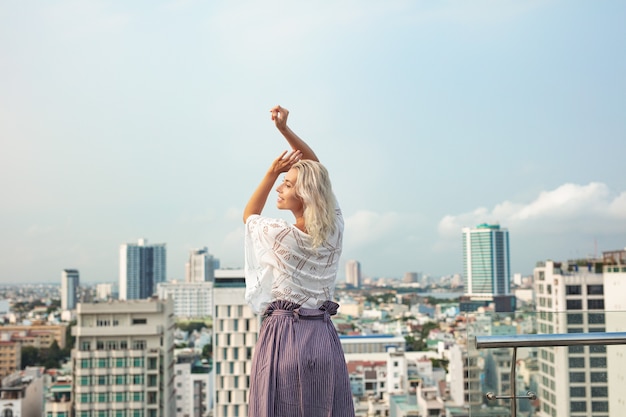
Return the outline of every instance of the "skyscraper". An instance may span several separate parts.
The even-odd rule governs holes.
[[[510,289],[509,235],[507,229],[501,229],[499,225],[480,224],[475,228],[463,228],[462,232],[463,242],[462,248],[463,252],[464,280],[465,295],[476,298],[492,298],[498,295],[509,295]]]
[[[346,263],[346,283],[351,285],[355,288],[360,288],[362,283],[361,270],[361,266],[359,262],[355,260],[348,260]]]
[[[208,252],[208,248],[206,247],[199,249],[194,249],[190,251],[189,260],[186,264],[186,277],[185,281],[189,283],[192,282],[213,282],[214,278],[214,273],[216,261],[212,255]]]
[[[75,310],[78,299],[79,275],[79,271],[74,269],[64,269],[62,273],[61,286],[61,306],[62,310]]]
[[[166,281],[166,244],[158,244],[148,245],[146,239],[139,239],[137,244],[130,243],[121,245],[120,250],[119,296],[120,300],[144,299],[150,297],[156,293],[158,283]]]

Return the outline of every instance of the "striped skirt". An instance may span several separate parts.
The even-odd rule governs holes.
[[[345,358],[336,329],[329,318],[337,312],[338,304],[327,300],[319,309],[300,308],[298,304],[283,300],[279,300],[271,303],[266,310],[254,354],[250,379],[249,404],[249,417],[355,417],[354,408]]]

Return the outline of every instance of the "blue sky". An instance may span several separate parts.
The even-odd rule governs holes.
[[[0,283],[59,281],[62,268],[79,268],[82,281],[117,281],[119,245],[143,237],[168,246],[168,278],[182,279],[189,249],[207,246],[226,268],[243,266],[242,208],[271,161],[287,147],[269,119],[269,109],[277,103],[291,110],[290,126],[311,144],[330,171],[347,224],[343,260],[358,259],[366,276],[399,277],[409,270],[437,276],[461,272],[461,227],[496,221],[510,232],[512,272],[530,274],[537,260],[562,260],[626,247],[626,116],[626,3],[619,1],[303,1],[299,2],[201,1],[38,1],[0,3]],[[291,217],[273,208],[274,196],[269,197],[267,215]]]

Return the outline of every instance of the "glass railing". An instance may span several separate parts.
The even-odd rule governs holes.
[[[626,397],[623,393],[623,387],[626,382],[626,312],[580,311],[564,312],[470,313],[466,313],[467,348],[463,353],[463,372],[464,402],[468,407],[468,416],[512,417],[626,417]],[[451,395],[458,398],[460,394],[460,384],[451,382]],[[451,368],[457,373],[449,375],[452,381],[460,376],[458,370],[451,363]]]

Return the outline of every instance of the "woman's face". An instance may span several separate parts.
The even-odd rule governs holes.
[[[277,209],[290,210],[295,213],[301,212],[303,208],[302,200],[296,194],[295,186],[298,176],[298,170],[291,168],[285,175],[281,184],[277,187],[276,191],[278,192]]]

